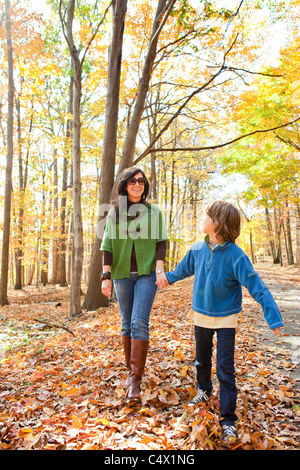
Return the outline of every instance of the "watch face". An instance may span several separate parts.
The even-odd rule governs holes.
[[[101,273],[101,280],[111,279],[111,275],[110,272],[104,272],[106,273]]]

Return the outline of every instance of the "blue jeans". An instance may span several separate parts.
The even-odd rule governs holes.
[[[139,276],[137,273],[131,274],[130,278],[127,278],[114,280],[114,285],[117,298],[122,318],[122,336],[131,336],[132,339],[145,340],[149,340],[149,320],[153,302],[157,291],[156,278],[155,272],[152,272],[148,275]]]
[[[209,396],[213,390],[211,377],[212,361],[213,337],[215,330],[217,334],[217,363],[216,367],[217,377],[220,384],[220,411],[222,424],[227,424],[232,425],[237,419],[235,412],[236,408],[237,390],[235,380],[234,355],[235,343],[235,328],[221,328],[216,330],[195,326],[196,354],[196,370],[197,380],[199,388],[206,392]]]

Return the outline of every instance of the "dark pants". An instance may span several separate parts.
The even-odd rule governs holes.
[[[216,330],[217,338],[217,363],[216,367],[217,375],[220,385],[220,411],[222,423],[232,425],[237,419],[235,412],[236,407],[237,391],[235,380],[234,355],[235,341],[235,328],[229,328],[211,329],[195,326],[196,354],[196,368],[197,380],[199,388],[206,392],[209,396],[213,390],[211,376],[212,362],[213,336]]]

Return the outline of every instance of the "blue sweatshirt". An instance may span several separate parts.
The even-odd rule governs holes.
[[[235,243],[227,242],[223,245],[218,245],[212,250],[208,244],[208,235],[204,240],[194,244],[173,272],[165,273],[170,284],[188,277],[194,275],[194,281],[192,307],[194,311],[210,316],[227,316],[238,313],[242,310],[242,286],[246,287],[251,295],[262,307],[265,319],[272,330],[283,325],[282,317],[278,307],[271,293],[258,274],[254,270],[252,263],[244,252]]]

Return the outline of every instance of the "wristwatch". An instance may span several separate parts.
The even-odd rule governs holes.
[[[164,271],[162,268],[161,270],[157,270],[156,272],[157,274],[165,272]]]
[[[110,281],[111,277],[111,273],[108,271],[106,272],[102,272],[101,275],[101,281],[109,279]]]

